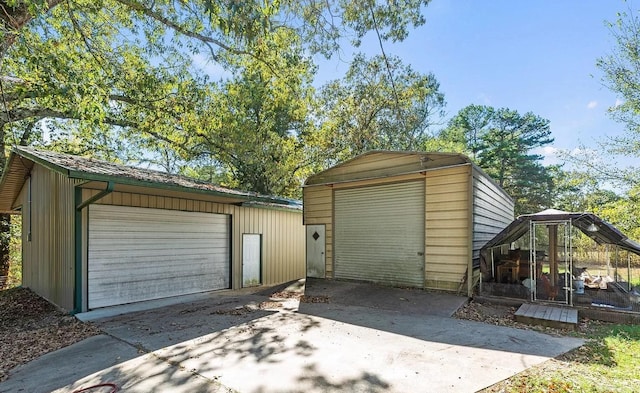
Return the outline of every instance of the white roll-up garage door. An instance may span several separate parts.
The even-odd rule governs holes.
[[[88,259],[88,305],[90,309],[226,288],[230,287],[230,219],[228,215],[177,211],[145,208],[102,205],[91,205],[89,211]]]
[[[373,186],[335,191],[334,199],[335,251],[335,278],[362,280],[394,285],[424,287],[424,270],[425,184],[422,180],[404,183]]]

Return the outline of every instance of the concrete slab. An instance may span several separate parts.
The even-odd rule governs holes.
[[[57,393],[69,393],[102,384],[110,383],[117,387],[117,392],[138,393],[161,392],[180,393],[231,392],[231,390],[216,381],[209,380],[195,373],[161,359],[153,354],[147,354],[111,367],[78,380],[61,388],[53,391]],[[89,392],[106,392],[111,390],[93,390]]]
[[[13,369],[8,380],[0,383],[0,392],[48,392],[72,383],[92,373],[97,372],[139,356],[138,352],[135,348],[120,340],[106,335],[98,335],[61,349],[47,354],[31,362]]]
[[[584,341],[573,338],[554,337],[535,332],[448,318],[456,304],[462,304],[466,299],[443,294],[320,280],[309,284],[307,295],[328,296],[331,303],[301,303],[297,309],[280,308],[280,312],[262,310],[257,306],[270,291],[239,296],[213,297],[199,301],[138,312],[96,321],[100,327],[118,339],[103,336],[96,342],[89,340],[76,344],[85,353],[105,355],[104,364],[79,361],[83,356],[63,350],[54,352],[51,362],[39,359],[25,366],[23,371],[14,372],[6,382],[0,385],[0,391],[50,391],[57,388],[66,393],[95,383],[114,382],[124,391],[140,392],[223,391],[229,389],[245,393],[294,392],[393,392],[426,391],[469,392],[484,388],[525,369],[581,345]],[[74,372],[58,372],[57,363],[70,365]],[[137,348],[152,351],[138,357]],[[112,344],[114,353],[100,350]]]
[[[408,288],[398,288],[368,283],[309,278],[306,281],[305,296],[327,296],[330,303],[337,304],[350,305],[395,311],[399,313],[406,313],[451,317],[459,308],[469,300],[466,296],[458,296],[448,293]]]
[[[582,344],[580,339],[553,337],[531,331],[499,327],[478,323],[434,316],[399,315],[393,311],[381,310],[374,313],[369,308],[337,305],[309,304],[297,313],[282,313],[266,316],[226,330],[156,351],[158,355],[240,392],[395,392],[424,391],[473,392],[495,383],[529,367],[547,360]]]
[[[247,295],[251,295],[258,292],[265,292],[274,287],[257,287],[245,288],[237,290],[220,290],[159,299],[109,307],[107,307],[76,314],[75,316],[82,321],[93,321],[128,314],[171,306],[192,303],[213,301],[218,302],[222,299],[232,299]]]

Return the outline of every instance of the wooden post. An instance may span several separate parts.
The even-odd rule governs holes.
[[[549,254],[550,276],[550,283],[552,287],[556,287],[557,285],[558,268],[557,253],[557,232],[558,228],[557,224],[553,224],[548,226],[549,232]]]

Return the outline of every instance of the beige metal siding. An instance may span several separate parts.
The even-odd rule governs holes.
[[[402,286],[422,287],[424,283],[424,181],[409,182],[336,190],[334,196],[335,252],[335,278],[362,280]]]
[[[304,188],[303,192],[304,210],[304,225],[314,225],[321,224],[325,225],[325,277],[329,278],[333,277],[333,224],[333,192],[331,187],[327,186],[313,186]]]
[[[88,305],[90,309],[220,289],[229,288],[230,261],[229,238],[230,220],[228,215],[123,206],[93,205],[89,209],[88,276]]]
[[[402,174],[415,173],[441,167],[461,164],[468,161],[465,157],[454,154],[395,152],[370,152],[340,164],[323,172],[310,177],[307,181],[306,185],[316,185],[330,183],[334,184],[358,180],[375,179],[382,179]]]
[[[470,165],[464,165],[426,172],[425,221],[425,288],[452,290],[458,290],[461,286],[470,261],[470,200]]]
[[[74,308],[74,287],[75,281],[74,270],[74,181],[38,165],[34,165],[31,174],[31,204],[29,204],[29,178],[24,184],[25,189],[22,193],[23,235],[23,285],[63,308],[70,310]],[[31,230],[31,241],[27,238]]]
[[[475,169],[473,179],[473,257],[475,262],[479,256],[479,250],[498,233],[513,221],[514,217],[514,203],[512,199],[508,197],[504,191],[483,173]]]
[[[305,232],[302,223],[302,212],[230,205],[211,202],[153,195],[113,192],[95,203],[128,206],[148,207],[162,209],[225,214],[231,215],[232,253],[232,269],[231,274],[232,288],[242,288],[242,233],[262,234],[263,250],[263,265],[262,270],[263,284],[268,285],[281,283],[305,277]],[[83,198],[86,199],[100,191],[94,190],[84,190]],[[86,265],[86,259],[82,262]]]

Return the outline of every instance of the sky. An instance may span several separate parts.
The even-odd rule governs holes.
[[[607,109],[616,104],[617,96],[603,85],[602,74],[596,66],[597,59],[610,53],[616,45],[606,21],[614,22],[618,12],[628,10],[630,4],[619,0],[548,0],[526,1],[504,0],[433,0],[424,10],[426,24],[412,31],[404,43],[384,43],[386,54],[398,56],[417,71],[434,74],[446,99],[448,119],[468,104],[480,104],[515,109],[521,113],[530,112],[550,120],[551,130],[556,142],[539,152],[546,156],[545,164],[558,163],[554,153],[558,149],[573,151],[579,147],[597,148],[597,141],[623,133],[624,126],[608,118]],[[326,60],[317,57],[319,67],[315,85],[341,77],[346,72],[352,51],[346,47],[341,56]],[[381,53],[378,43],[371,35],[359,50],[371,56]]]

